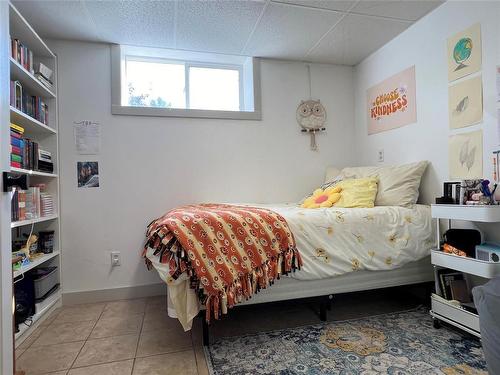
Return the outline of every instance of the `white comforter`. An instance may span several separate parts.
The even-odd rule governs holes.
[[[295,204],[283,204],[281,205],[252,205],[270,209],[282,215],[287,221],[294,236],[303,261],[303,266],[301,270],[291,274],[293,278],[303,280],[312,280],[328,278],[359,270],[388,270],[398,268],[410,262],[418,260],[430,254],[433,241],[430,206],[416,205],[412,208],[381,206],[370,208],[331,208],[309,209],[300,208]],[[194,291],[189,288],[189,281],[184,276],[175,281],[168,277],[168,265],[160,263],[150,250],[147,255],[160,276],[168,284],[169,302],[169,315],[179,319],[185,330],[190,329],[193,318],[197,315],[199,308]]]

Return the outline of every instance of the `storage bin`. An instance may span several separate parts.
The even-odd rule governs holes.
[[[40,267],[34,270],[32,273],[34,281],[35,299],[38,300],[42,300],[54,289],[59,285],[59,273],[57,267],[53,266],[54,267]]]

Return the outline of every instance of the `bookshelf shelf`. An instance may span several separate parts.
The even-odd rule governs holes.
[[[29,94],[39,96],[45,98],[56,98],[56,95],[48,88],[41,83],[34,75],[29,72],[21,65],[17,61],[10,57],[11,80],[19,80],[22,84],[24,89],[26,89]]]
[[[21,324],[19,326],[19,332],[15,333],[15,337],[16,345],[18,345],[33,332],[37,325],[36,323],[43,318],[45,314],[51,310],[54,305],[60,301],[61,297],[61,290],[59,286],[59,289],[55,291],[42,302],[40,304],[36,304],[36,313],[32,316],[31,321],[31,325]]]
[[[20,276],[32,269],[39,266],[53,258],[60,255],[60,251],[54,251],[53,253],[47,254],[42,255],[35,260],[31,262],[27,265],[22,267],[18,270],[14,271],[13,275],[14,279]]]
[[[58,215],[53,215],[49,216],[41,217],[34,219],[19,221],[15,221],[11,222],[11,228],[15,228],[34,224],[47,221],[54,220],[58,218]]]
[[[43,265],[58,266],[59,280],[61,280],[61,244],[60,235],[61,225],[57,211],[60,197],[60,183],[56,168],[53,174],[19,167],[29,165],[32,169],[37,156],[42,162],[43,156],[57,166],[59,161],[57,78],[57,57],[13,5],[8,3],[9,25],[8,33],[2,34],[3,42],[2,47],[10,45],[11,51],[6,48],[2,56],[11,81],[19,81],[25,94],[40,97],[46,106],[48,121],[48,125],[41,122],[11,105],[0,125],[24,137],[24,145],[13,141],[18,135],[11,133],[11,139],[2,139],[2,157],[10,159],[17,167],[10,167],[10,172],[33,176],[32,183],[28,190],[35,184],[43,186],[45,208],[54,207],[54,215],[39,217],[35,219],[16,221],[2,220],[2,233],[10,233],[10,238],[5,237],[2,246],[7,246],[14,241],[25,241],[24,235],[30,232],[30,226],[39,223],[32,231],[36,234],[41,230],[54,231],[53,247],[60,250],[43,255],[27,265],[13,272],[14,282],[22,279],[25,273]],[[35,314],[25,323],[19,324],[19,332],[14,334],[15,346],[19,346],[61,301],[61,286],[44,300],[35,304]],[[12,53],[12,48],[24,61],[28,60],[35,70],[39,70],[41,63],[52,72],[51,79],[54,84],[51,88],[46,86],[28,69],[18,62]],[[13,205],[10,213],[2,210],[2,217],[16,218],[20,216],[19,196],[20,188],[13,193]],[[42,195],[37,192],[34,198],[40,197],[40,201],[26,201],[26,207],[30,203],[44,212],[42,206]],[[24,288],[26,283],[14,283],[15,290]],[[10,122],[25,130],[10,126],[7,115],[10,114]],[[10,305],[11,301],[2,300],[3,304]],[[37,150],[46,152],[37,154]],[[26,192],[22,199],[30,193]],[[9,148],[9,143],[15,146]],[[9,225],[12,230],[8,230]],[[4,332],[9,336],[9,332]]]
[[[14,6],[10,3],[9,21],[10,33],[13,38],[18,38],[28,45],[35,55],[42,57],[55,58],[55,55],[26,20]]]
[[[22,169],[22,168],[11,167],[11,172],[22,174],[26,174],[34,176],[40,176],[47,177],[56,178],[59,176],[56,174],[43,172],[39,171]]]
[[[50,135],[57,134],[57,130],[54,129],[46,125],[26,114],[14,107],[10,106],[10,110],[11,122],[12,122],[25,128],[25,132],[28,134],[41,135]]]

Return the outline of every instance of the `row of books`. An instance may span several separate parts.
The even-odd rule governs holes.
[[[49,120],[49,113],[48,106],[42,98],[38,96],[32,96],[25,92],[22,85],[20,81],[14,81],[10,80],[10,105],[16,108],[24,113],[41,122],[46,125],[48,124]]]
[[[35,73],[35,68],[36,68],[32,51],[26,46],[18,39],[11,39],[11,57],[17,61],[25,69],[30,73],[35,75],[36,78],[45,86],[50,89],[54,88],[53,87],[53,83],[51,80],[52,70],[47,67],[42,63],[38,63],[38,67]]]
[[[54,215],[56,211],[53,196],[45,191],[46,188],[44,184],[40,184],[40,185],[29,187],[28,190],[23,190],[15,188],[12,193],[11,216],[11,221],[18,221],[27,220],[50,216]]]
[[[53,164],[51,154],[50,152],[40,149],[38,143],[34,141],[24,137],[24,128],[18,125],[11,123],[10,128],[11,130],[10,135],[11,166],[28,170],[36,170],[49,173],[53,173]]]
[[[33,54],[31,50],[21,42],[17,39],[11,39],[11,57],[14,59],[28,71],[33,74],[34,72],[34,67]]]

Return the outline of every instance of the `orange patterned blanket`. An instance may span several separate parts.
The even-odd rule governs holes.
[[[147,230],[147,240],[143,255],[149,247],[155,250],[155,255],[159,256],[162,263],[168,263],[171,277],[176,280],[182,273],[187,272],[190,277],[192,287],[198,289],[201,302],[206,306],[206,318],[209,322],[212,316],[216,319],[231,307],[271,284],[282,274],[286,274],[296,269],[300,269],[301,263],[300,255],[296,248],[294,238],[284,218],[272,211],[267,209],[243,206],[215,204],[203,204],[180,207],[151,222]],[[145,258],[149,269],[149,260]]]

